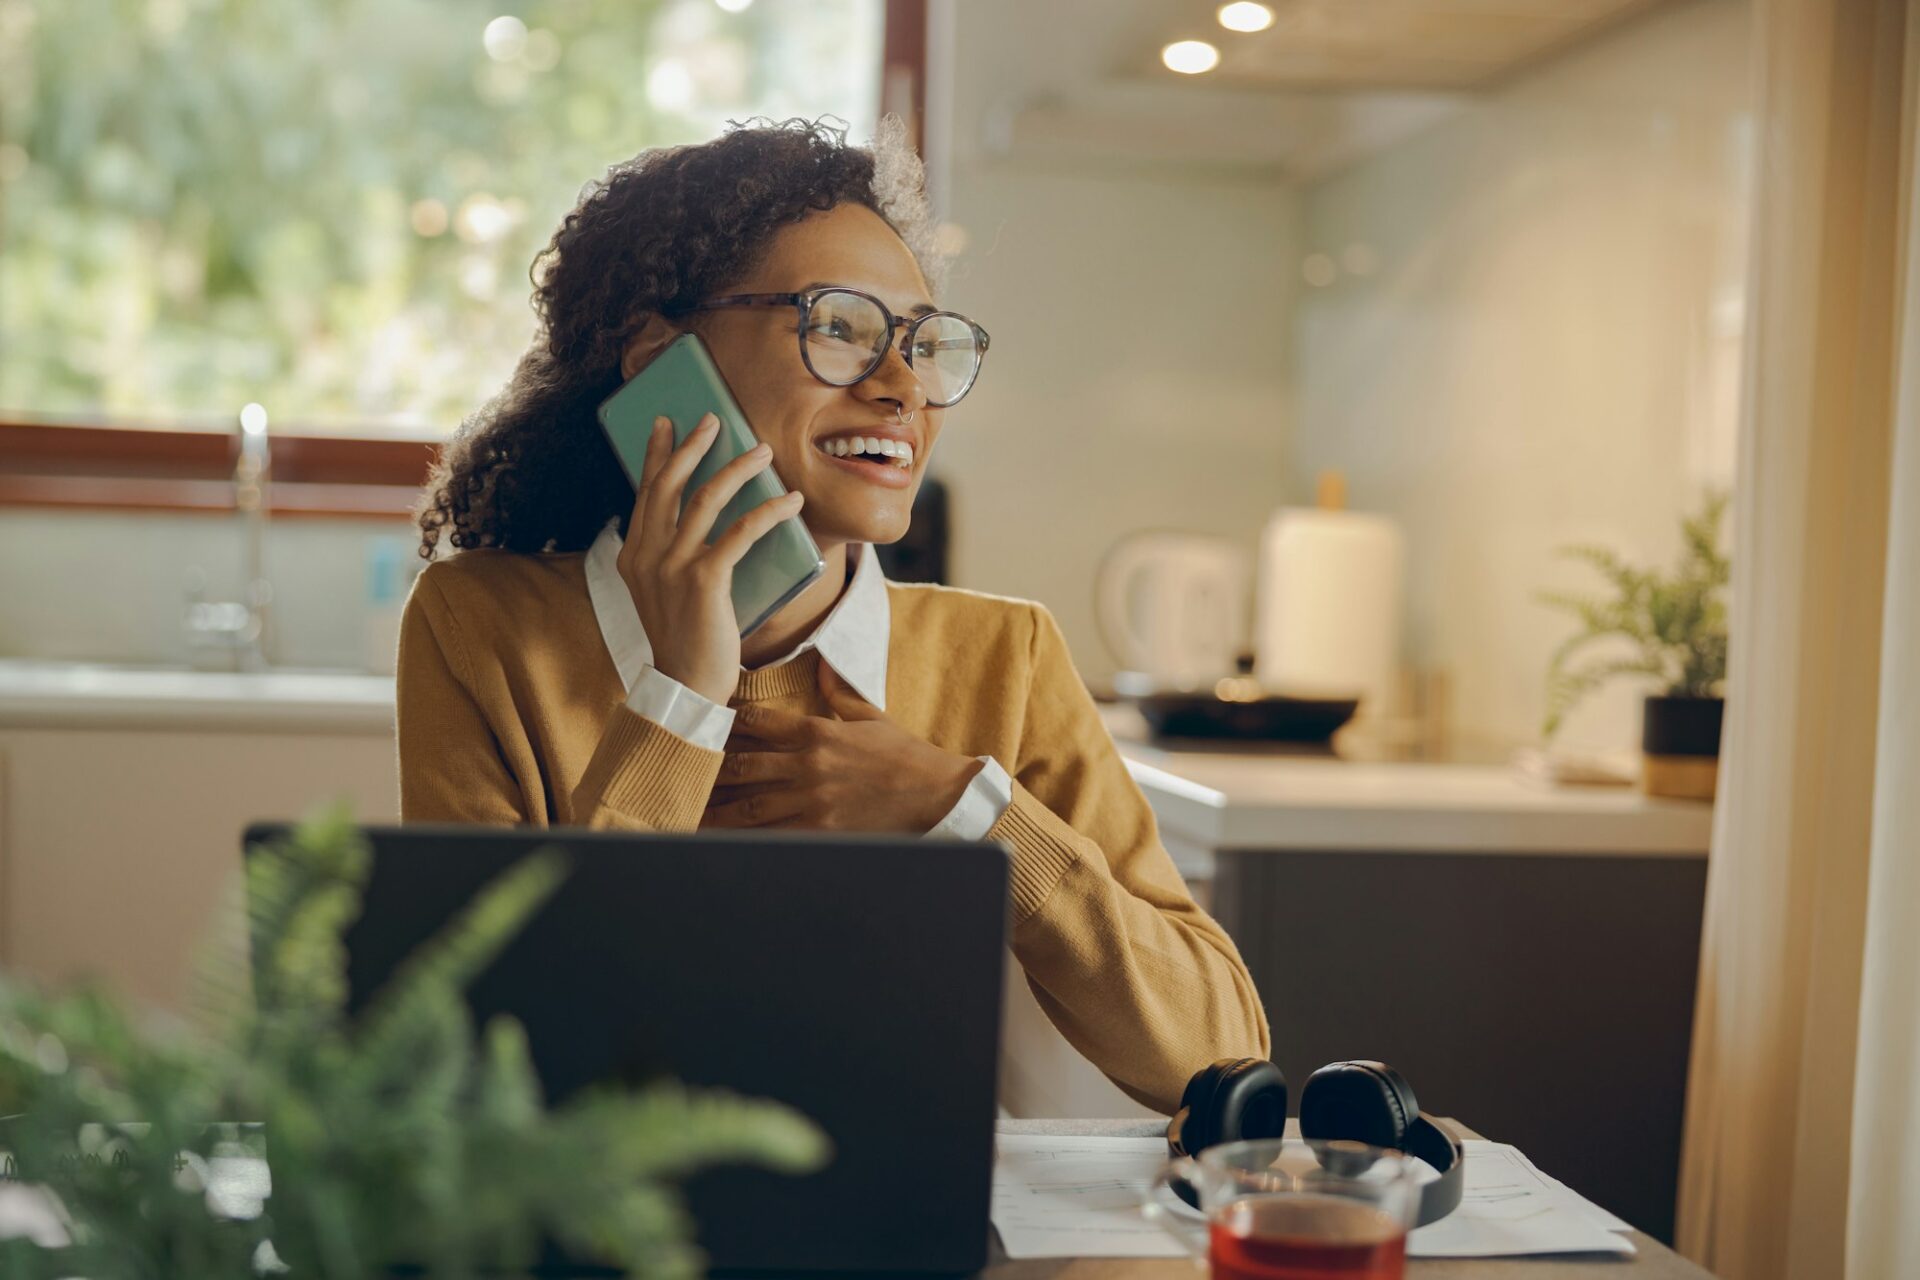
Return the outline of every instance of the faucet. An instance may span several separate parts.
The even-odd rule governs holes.
[[[239,455],[233,475],[235,507],[242,519],[244,574],[243,599],[236,601],[210,601],[206,599],[206,574],[197,567],[190,573],[185,627],[191,647],[197,652],[212,650],[225,653],[231,666],[248,672],[266,669],[272,587],[264,573],[264,549],[267,515],[266,498],[270,457],[266,410],[257,403],[249,403],[238,417]]]

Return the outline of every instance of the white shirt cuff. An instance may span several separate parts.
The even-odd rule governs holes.
[[[713,702],[649,665],[643,668],[626,698],[629,709],[694,745],[710,751],[723,751],[736,713],[733,708]]]
[[[975,774],[953,809],[926,834],[930,837],[974,841],[983,840],[1012,802],[1012,781],[1003,767],[990,756],[974,757],[984,763],[982,769]]]

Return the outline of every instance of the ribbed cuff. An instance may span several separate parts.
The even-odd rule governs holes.
[[[697,829],[725,753],[697,747],[622,704],[616,708],[576,791],[576,812],[588,825],[689,832]]]
[[[626,705],[638,714],[703,749],[724,751],[736,712],[726,705],[716,703],[648,664],[641,671],[626,699]]]
[[[1017,925],[1035,913],[1081,855],[1068,837],[1076,835],[1069,826],[1015,780],[1011,802],[985,838],[1002,840],[1014,850],[1011,860],[1009,889],[1012,921]]]

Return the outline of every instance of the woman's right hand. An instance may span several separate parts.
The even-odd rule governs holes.
[[[796,490],[763,503],[744,514],[709,547],[706,540],[719,513],[747,481],[770,464],[771,450],[764,442],[724,465],[681,506],[683,488],[717,436],[718,419],[708,413],[677,448],[673,447],[671,423],[664,417],[655,419],[625,540],[617,562],[653,651],[653,667],[715,703],[726,704],[737,689],[742,654],[737,619],[730,595],[733,568],[758,538],[801,507],[802,497]]]

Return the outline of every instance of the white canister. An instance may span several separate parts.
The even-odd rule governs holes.
[[[1400,663],[1401,600],[1404,555],[1402,531],[1394,521],[1382,515],[1344,510],[1344,484],[1338,472],[1321,475],[1318,507],[1282,508],[1269,519],[1262,535],[1256,591],[1255,677],[1267,691],[1303,696],[1360,696],[1359,716],[1371,718],[1390,711]]]

